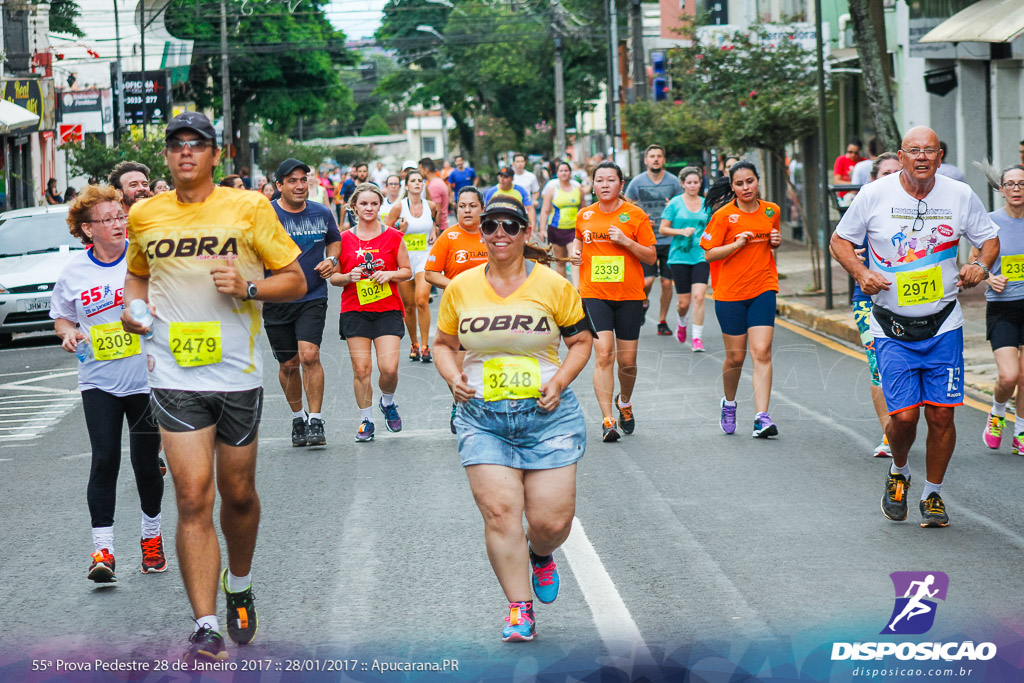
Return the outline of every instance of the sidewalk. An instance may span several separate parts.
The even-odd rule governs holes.
[[[810,328],[860,347],[860,340],[849,304],[848,275],[837,262],[832,262],[833,310],[825,310],[825,297],[823,292],[814,292],[811,262],[807,246],[800,243],[785,241],[776,252],[780,288],[777,309],[779,315]],[[961,292],[960,301],[964,316],[965,366],[965,386],[985,394],[985,401],[989,400],[996,374],[996,369],[990,345],[986,340],[984,285]]]

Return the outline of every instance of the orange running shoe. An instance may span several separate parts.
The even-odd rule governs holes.
[[[112,583],[116,582],[115,569],[115,561],[113,555],[105,548],[95,552],[91,555],[92,563],[89,569],[88,578],[97,583]]]
[[[166,571],[167,564],[162,542],[162,536],[158,536],[151,538],[145,538],[141,539],[142,557],[141,569],[142,573],[160,573]]]

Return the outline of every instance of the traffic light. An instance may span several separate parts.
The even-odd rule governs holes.
[[[663,51],[651,51],[653,77],[651,81],[652,85],[654,101],[662,101],[667,99],[668,95],[668,81],[666,71],[666,53]]]

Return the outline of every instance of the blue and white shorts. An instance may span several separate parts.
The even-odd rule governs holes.
[[[875,345],[884,396],[890,415],[925,404],[950,407],[963,405],[964,344],[962,327],[919,342],[904,342],[885,337],[875,337]]]

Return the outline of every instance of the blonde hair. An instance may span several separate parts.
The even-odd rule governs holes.
[[[381,205],[384,205],[385,198],[383,193],[378,186],[372,183],[367,182],[361,184],[356,187],[348,201],[347,208],[356,214],[355,206],[358,198],[363,192],[371,192],[378,196]]]
[[[121,198],[119,191],[110,185],[101,186],[95,185],[87,185],[85,189],[76,197],[70,207],[67,219],[70,234],[80,240],[85,244],[92,244],[94,240],[81,229],[81,224],[91,221],[91,210],[101,203],[108,202],[116,203],[120,208]]]

